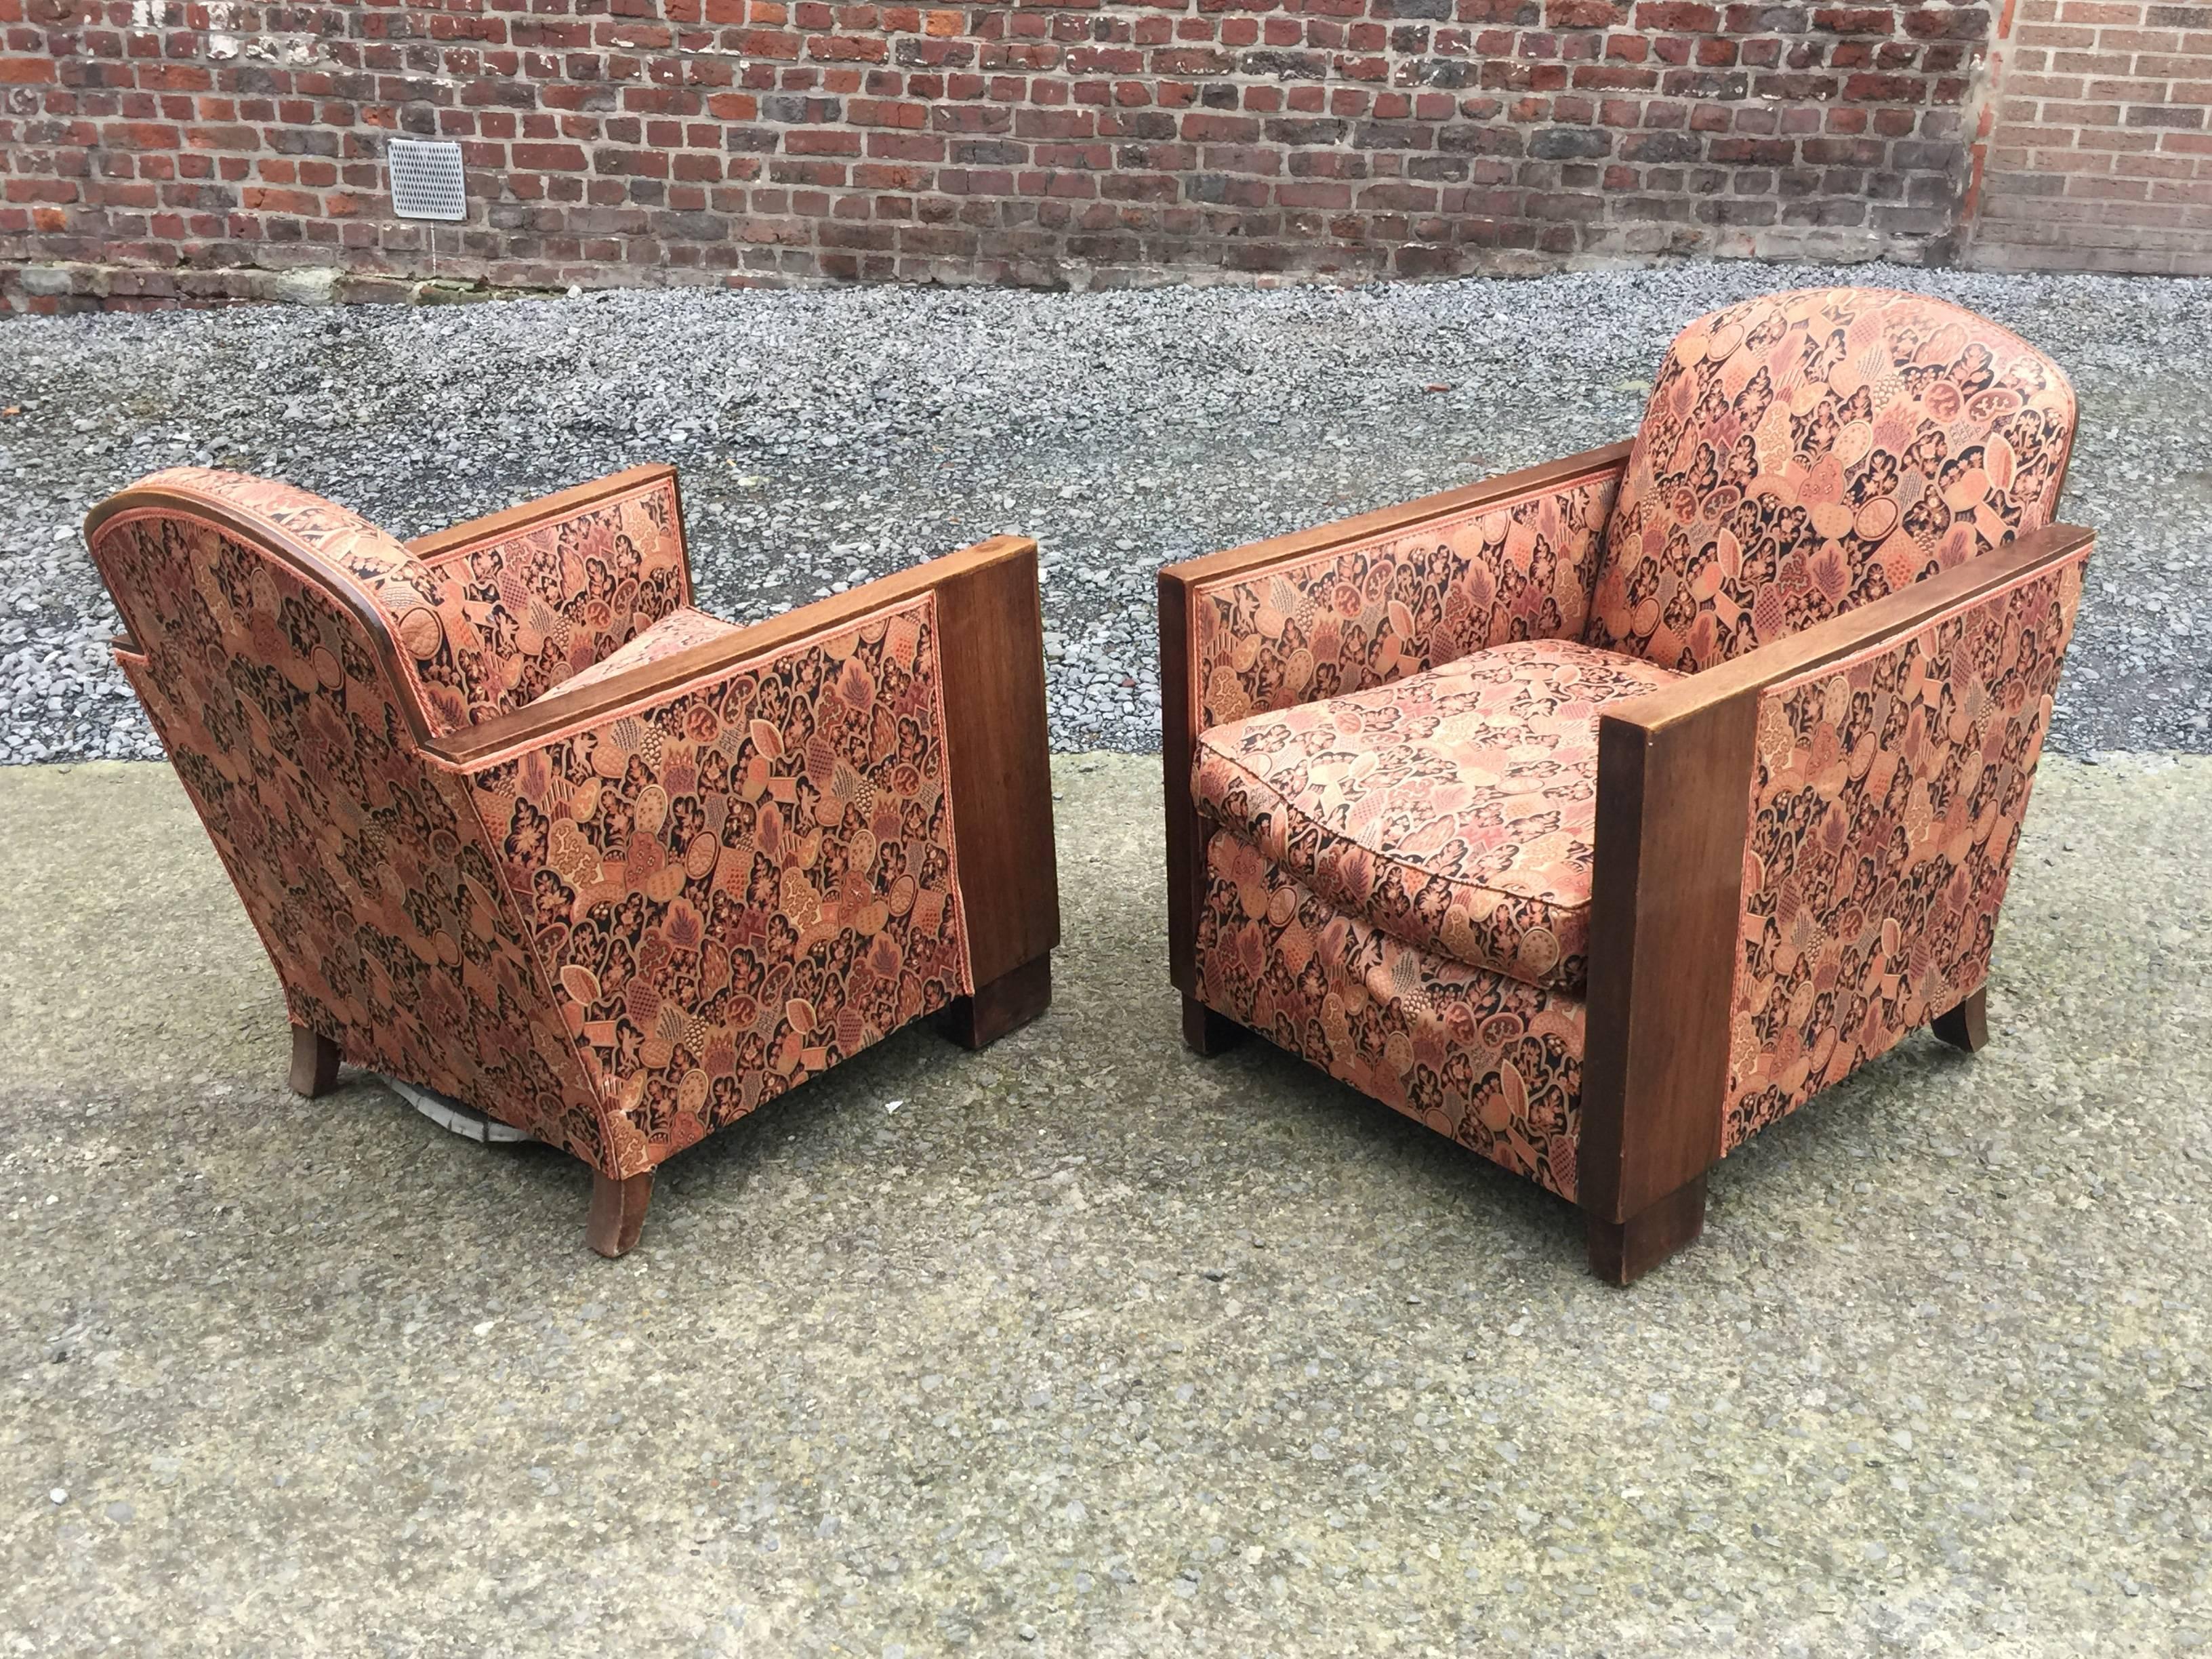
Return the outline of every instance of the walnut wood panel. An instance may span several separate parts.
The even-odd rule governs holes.
[[[1051,961],[1048,953],[991,981],[978,983],[974,994],[957,999],[942,1012],[942,1029],[953,1041],[971,1050],[980,1050],[1041,1017],[1048,1009],[1051,995]]]
[[[1580,1205],[1596,1218],[1620,1222],[1702,1174],[1721,1154],[1722,1103],[1726,1093],[1729,1020],[1757,707],[1756,691],[1744,691],[1656,728],[1601,716],[1590,929],[1590,958],[1578,1169]]]
[[[1624,1287],[1697,1238],[1704,1228],[1708,1177],[1703,1174],[1624,1220],[1615,1221],[1592,1215],[1586,1218],[1585,1227],[1589,1263],[1594,1275],[1610,1284]]]
[[[1582,1206],[1594,1217],[1623,1222],[1684,1186],[1720,1157],[1729,1056],[1729,1018],[1742,900],[1741,878],[1759,696],[1767,687],[1891,649],[1924,628],[2076,556],[2094,536],[2079,526],[2053,525],[1885,598],[1647,694],[1611,706],[1601,718],[1591,931],[1591,963],[1579,1165]]]
[[[1204,831],[1190,793],[1196,735],[1190,613],[1191,587],[1178,574],[1183,567],[1170,567],[1161,571],[1158,584],[1170,974],[1172,983],[1189,999],[1197,990],[1195,944],[1205,880]]]
[[[1300,562],[1337,549],[1389,538],[1435,519],[1462,514],[1494,503],[1567,486],[1584,478],[1625,467],[1632,444],[1624,441],[1288,535],[1262,540],[1164,568],[1158,577],[1163,756],[1170,979],[1187,997],[1196,991],[1195,939],[1205,878],[1204,831],[1188,793],[1197,728],[1199,687],[1194,684],[1194,604],[1200,587],[1272,567]]]
[[[1048,955],[1060,934],[1040,601],[1035,542],[1014,541],[991,558],[971,561],[956,554],[952,568],[939,570],[936,582],[957,850],[975,985],[980,988]]]

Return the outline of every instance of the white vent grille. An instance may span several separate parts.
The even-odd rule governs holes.
[[[392,137],[386,143],[391,195],[395,213],[399,218],[458,222],[467,217],[461,149],[458,143]]]

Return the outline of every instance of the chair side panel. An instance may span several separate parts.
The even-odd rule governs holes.
[[[1191,594],[1191,695],[1197,732],[1244,716],[1353,692],[1510,641],[1579,637],[1583,627],[1601,540],[1620,476],[1618,462],[1590,475],[1284,562],[1203,583]]]
[[[116,517],[100,526],[92,550],[143,658],[118,653],[272,960],[294,1020],[337,1042],[348,1059],[447,1093],[604,1168],[600,1114],[556,1024],[464,789],[421,763],[379,658],[361,623],[332,598],[279,561],[210,523],[180,514],[148,511]]]
[[[1929,625],[1891,646],[1775,685],[1759,696],[1723,1150],[1731,1148],[1963,1000],[1986,981],[1995,930],[2082,588],[2087,550]]]
[[[535,945],[577,1045],[608,1097],[623,1175],[640,1172],[915,1019],[973,991],[953,822],[936,594],[930,591],[708,679],[651,694],[636,707],[598,714],[516,757],[477,767],[467,780],[515,896],[534,911]]]

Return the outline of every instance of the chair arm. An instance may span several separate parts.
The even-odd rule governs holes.
[[[1626,441],[1288,536],[1271,538],[1163,568],[1158,586],[1171,976],[1186,994],[1194,991],[1195,933],[1205,876],[1202,834],[1188,793],[1196,736],[1230,720],[1352,692],[1510,640],[1580,636],[1608,517],[1632,447]]]
[[[1583,1206],[1623,1221],[1697,1176],[1741,1139],[1978,988],[2094,534],[2057,524],[1835,618],[1606,711],[1601,720],[1580,1172]]]
[[[492,699],[501,714],[522,707],[562,680],[597,662],[690,600],[692,592],[676,470],[666,464],[633,468],[416,539],[407,544],[444,597],[458,600],[477,633],[498,682]]]
[[[1035,543],[1006,537],[649,663],[539,708],[523,708],[425,746],[426,760],[464,776],[512,897],[532,920],[541,965],[601,1091],[614,1104],[625,1175],[635,1172],[908,1021],[1046,954],[1060,937]]]

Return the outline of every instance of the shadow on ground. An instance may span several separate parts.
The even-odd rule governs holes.
[[[0,1634],[9,1651],[861,1654],[2174,1652],[2212,1632],[2212,1358],[2206,1352],[2212,1140],[2203,825],[2212,808],[2212,761],[2046,762],[1997,952],[1990,1049],[1971,1061],[1922,1036],[1725,1163],[1703,1243],[1626,1293],[1585,1278],[1572,1214],[1547,1196],[1261,1045],[1206,1063],[1182,1052],[1160,961],[1156,760],[1075,756],[1057,761],[1067,935],[1053,1013],[980,1058],[912,1030],[674,1162],[634,1255],[606,1264],[583,1249],[584,1170],[547,1150],[486,1148],[442,1133],[367,1079],[312,1103],[283,1091],[287,1032],[274,978],[166,767],[116,764],[0,771],[0,828],[20,872],[0,896],[0,1201],[11,1239],[0,1325]]]

